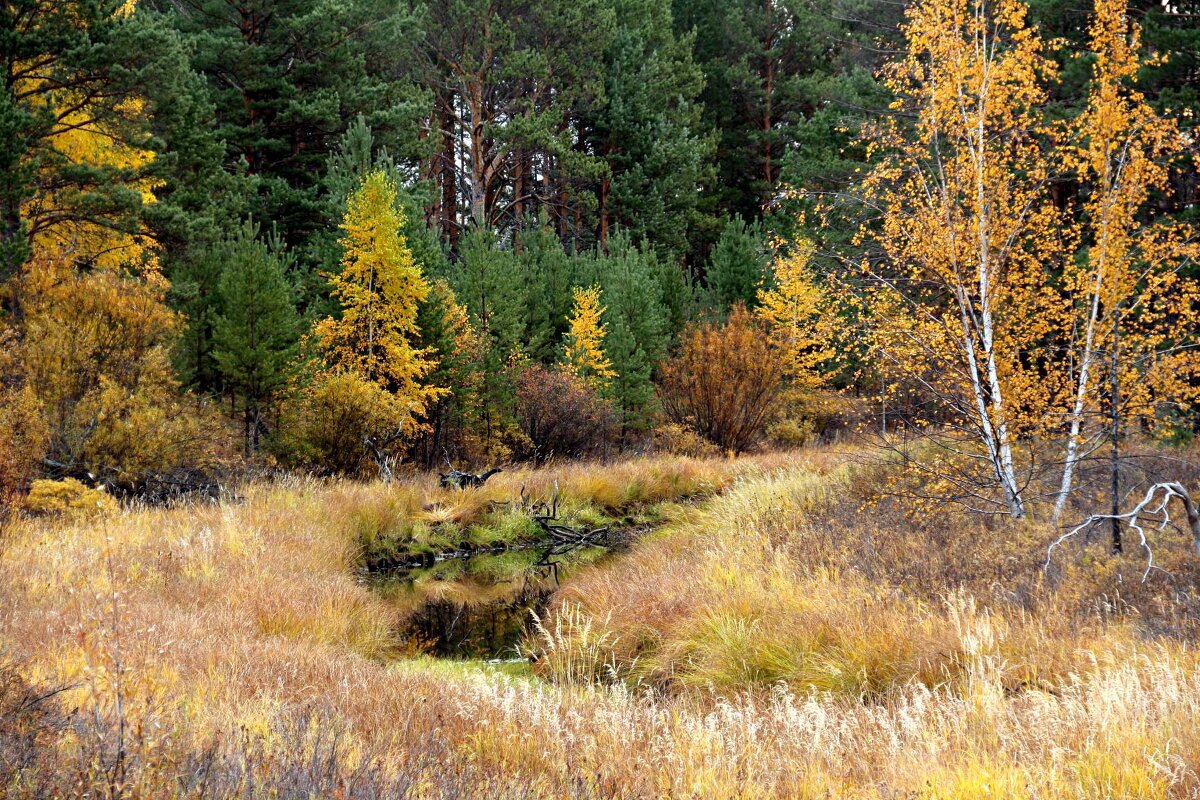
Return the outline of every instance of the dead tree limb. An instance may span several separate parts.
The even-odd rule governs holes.
[[[364,437],[363,445],[372,455],[381,476],[386,483],[390,483],[393,478],[393,469],[395,457],[387,452],[388,448],[403,437],[403,429],[399,428],[393,433],[381,438],[368,435]]]
[[[501,467],[494,467],[483,473],[477,474],[461,471],[453,468],[447,473],[439,473],[440,479],[440,484],[444,489],[453,487],[461,489],[481,487],[493,475],[503,471]]]
[[[1103,521],[1123,521],[1139,535],[1141,547],[1147,558],[1147,566],[1142,578],[1144,582],[1154,567],[1154,555],[1143,524],[1156,524],[1155,530],[1161,531],[1171,524],[1170,507],[1171,500],[1178,499],[1182,502],[1198,555],[1200,555],[1200,511],[1188,490],[1179,482],[1163,482],[1152,485],[1141,501],[1128,512],[1116,514],[1095,514],[1057,539],[1048,548],[1044,570],[1049,568],[1054,550],[1069,539]]]
[[[555,480],[555,490],[550,503],[543,501],[531,506],[531,517],[555,544],[568,546],[572,549],[579,547],[602,545],[607,542],[610,526],[592,528],[587,526],[573,527],[561,523],[558,519],[559,486]]]

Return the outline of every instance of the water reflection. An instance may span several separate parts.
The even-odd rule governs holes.
[[[406,649],[448,658],[467,659],[517,658],[522,637],[531,628],[533,612],[542,613],[560,582],[565,581],[572,572],[604,555],[605,549],[597,547],[571,550],[541,548],[476,554],[445,559],[427,567],[394,570],[373,576],[374,586],[402,612],[397,634]]]

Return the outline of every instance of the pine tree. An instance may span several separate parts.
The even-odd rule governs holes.
[[[249,210],[258,218],[274,220],[287,244],[301,257],[309,256],[302,246],[323,224],[320,170],[337,137],[358,114],[366,114],[375,133],[400,157],[414,156],[423,150],[416,125],[425,103],[407,78],[403,64],[412,32],[407,5],[361,0],[318,2],[311,0],[141,0],[154,6],[180,32],[191,54],[191,66],[206,79],[216,114],[216,131],[227,143],[225,167],[231,172],[243,171],[256,180]]]
[[[723,314],[735,305],[740,303],[752,309],[757,303],[759,287],[763,284],[769,261],[768,251],[761,226],[758,222],[748,224],[738,216],[727,222],[709,261],[707,276],[709,300],[710,305]]]
[[[225,266],[220,279],[219,289],[224,311],[216,320],[214,328],[214,356],[227,389],[232,393],[242,407],[246,456],[253,456],[260,446],[264,412],[268,410],[290,378],[294,364],[301,321],[294,308],[291,290],[285,278],[286,263],[278,241],[267,243],[258,238],[258,226],[247,222],[223,250]]]
[[[520,239],[521,247],[516,257],[519,271],[524,280],[524,349],[532,359],[547,364],[552,363],[558,355],[558,345],[566,331],[566,320],[572,301],[572,288],[575,283],[576,257],[567,253],[551,227],[547,216],[542,215],[537,226],[522,233]]]
[[[423,414],[427,404],[444,391],[421,383],[436,364],[429,354],[415,345],[419,332],[416,322],[419,303],[426,298],[429,290],[400,231],[405,221],[396,207],[397,189],[391,177],[381,171],[371,172],[351,198],[342,228],[344,253],[341,273],[330,277],[334,296],[341,306],[340,318],[328,317],[317,324],[314,330],[328,365],[336,371],[352,371],[395,395],[415,415]]]
[[[607,301],[606,318],[608,333],[605,340],[605,354],[611,360],[615,373],[608,393],[621,412],[622,432],[627,436],[647,428],[655,412],[655,389],[651,380],[653,369],[665,354],[668,341],[665,315],[666,309],[657,273],[657,261],[633,245],[626,234],[618,231],[611,238],[608,256],[596,254],[587,266],[591,274],[587,278],[599,283]]]
[[[585,289],[577,288],[573,290],[574,307],[568,322],[569,327],[564,346],[564,364],[567,371],[580,378],[597,391],[604,391],[617,375],[604,352],[604,342],[607,331],[601,319],[606,309],[600,304],[600,287],[595,286]]]
[[[428,410],[425,416],[425,432],[413,445],[412,452],[427,468],[440,464],[445,454],[460,456],[469,449],[473,438],[472,429],[479,418],[481,395],[484,384],[482,340],[472,323],[467,308],[458,302],[453,290],[445,280],[437,279],[431,282],[430,291],[418,310],[418,326],[421,332],[420,345],[436,358],[437,365],[426,378],[426,384],[450,388]]]
[[[701,69],[692,59],[693,36],[673,31],[671,0],[610,0],[616,13],[617,31],[604,55],[604,102],[581,113],[581,125],[593,150],[604,158],[606,170],[596,188],[598,244],[607,249],[610,233],[620,226],[636,240],[652,242],[663,255],[677,261],[688,254],[697,228],[705,229],[714,224],[699,209],[700,188],[711,179],[710,159],[716,139],[701,119],[703,108],[697,100],[705,82]]]
[[[508,452],[507,440],[517,431],[514,409],[513,363],[524,359],[523,334],[526,328],[523,278],[513,252],[497,248],[492,233],[476,228],[467,234],[462,245],[456,295],[469,309],[473,325],[480,338],[478,364],[481,377],[476,418],[476,433],[486,454],[493,459],[506,456]]]
[[[134,12],[135,5],[124,0],[15,0],[0,7],[0,63],[4,71],[4,87],[0,92],[0,282],[12,275],[31,254],[31,245],[53,249],[77,261],[104,266],[137,261],[145,255],[140,239],[144,203],[153,200],[155,151],[150,128],[151,110],[144,98],[154,82],[175,86],[184,63],[177,39],[152,16]]]

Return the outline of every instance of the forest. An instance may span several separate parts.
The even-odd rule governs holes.
[[[801,798],[1194,797],[1200,790],[1200,175],[1200,5],[1179,0],[0,0],[0,640],[0,784],[11,797]]]

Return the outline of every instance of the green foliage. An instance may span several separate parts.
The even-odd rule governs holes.
[[[520,250],[517,254],[517,266],[524,280],[524,350],[532,359],[545,364],[553,363],[558,354],[558,348],[566,329],[566,322],[572,303],[572,287],[578,285],[576,277],[578,259],[566,252],[549,224],[549,219],[543,216],[536,227],[521,233]]]
[[[693,229],[709,226],[698,207],[700,186],[708,180],[715,140],[701,121],[702,107],[697,100],[705,81],[701,69],[693,60],[691,35],[674,33],[670,0],[612,0],[618,22],[616,34],[604,55],[605,102],[584,124],[598,152],[603,153],[610,178],[598,189],[602,229],[620,224],[638,241],[649,240],[674,261],[690,252]]]
[[[144,101],[156,85],[177,87],[184,64],[177,38],[152,15],[123,13],[124,0],[70,0],[48,3],[37,0],[14,0],[0,9],[0,64],[5,65],[4,91],[0,92],[0,283],[10,278],[31,254],[30,239],[60,224],[92,224],[129,234],[138,231],[143,209],[142,183],[152,170],[144,160],[124,162],[120,157],[95,158],[72,151],[72,134],[103,132],[107,152],[118,155],[125,148],[141,150],[150,144],[150,108]]]
[[[350,121],[361,113],[374,130],[387,134],[385,144],[406,155],[420,150],[416,129],[419,95],[404,78],[397,59],[406,49],[408,11],[367,0],[274,0],[235,4],[217,0],[156,3],[165,18],[180,32],[190,51],[192,67],[204,77],[216,116],[215,134],[227,143],[225,169],[256,177],[248,211],[256,218],[273,220],[287,244],[297,250],[322,223],[320,174],[328,151]]]
[[[294,308],[291,290],[285,279],[287,258],[277,240],[260,241],[258,226],[247,222],[224,249],[225,266],[218,284],[224,310],[214,324],[214,355],[226,387],[243,407],[246,455],[253,455],[259,446],[264,412],[268,410],[288,382],[293,372],[301,321]]]
[[[609,255],[595,254],[589,265],[595,280],[601,287],[606,306],[605,321],[608,327],[604,350],[616,374],[606,393],[620,410],[623,433],[629,435],[646,430],[651,424],[655,411],[655,391],[651,378],[654,366],[666,353],[668,342],[668,322],[659,275],[660,266],[652,251],[636,248],[625,233],[618,233],[610,240]]]
[[[711,255],[707,270],[708,304],[723,315],[738,303],[752,309],[758,303],[758,291],[768,276],[770,253],[760,224],[753,222],[748,224],[738,216],[727,222]]]

